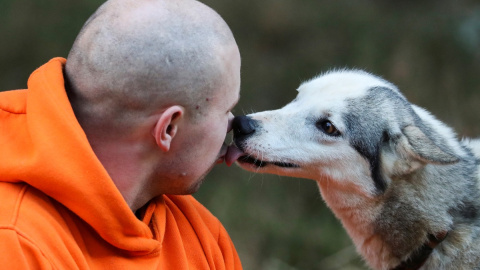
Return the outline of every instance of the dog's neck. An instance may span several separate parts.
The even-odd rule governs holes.
[[[406,270],[415,269],[419,269],[425,262],[434,248],[446,237],[446,232],[425,232],[424,237],[429,239],[425,242],[417,242],[416,246],[411,246],[409,250],[403,254],[411,257],[401,262],[398,255],[393,253],[384,237],[379,234],[374,225],[384,206],[383,201],[377,197],[366,193],[360,189],[346,189],[340,186],[334,185],[340,181],[319,181],[318,184],[323,197],[327,204],[341,221],[357,248],[364,258],[375,261],[369,261],[369,264],[376,269]]]
[[[375,221],[375,218],[380,210],[381,206],[375,198],[368,196],[359,189],[346,189],[342,186],[337,185],[342,181],[335,181],[323,178],[321,181],[317,181],[322,197],[328,206],[342,223],[356,247],[358,251],[362,254],[364,258],[384,258],[390,255],[387,250],[383,248],[383,244],[380,238],[376,237],[372,225]],[[379,265],[372,265],[379,269],[386,269]],[[377,263],[381,263],[380,259]]]

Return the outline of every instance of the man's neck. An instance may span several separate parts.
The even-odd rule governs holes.
[[[137,145],[133,142],[129,141],[128,142],[93,139],[88,138],[97,157],[106,170],[128,205],[134,212],[151,200],[153,196],[147,187],[149,177],[147,174],[149,170],[148,163],[144,161],[144,153],[141,145]]]

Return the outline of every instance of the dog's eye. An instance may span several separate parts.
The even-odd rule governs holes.
[[[334,125],[328,120],[321,120],[316,123],[317,128],[321,129],[323,131],[327,134],[333,136],[339,136],[340,134],[340,133]]]

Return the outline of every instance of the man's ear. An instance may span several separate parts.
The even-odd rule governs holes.
[[[160,115],[153,129],[152,134],[154,136],[156,143],[162,151],[166,152],[169,151],[172,141],[176,134],[178,130],[178,126],[179,120],[183,117],[184,113],[184,108],[180,106],[175,105],[169,107],[163,112]]]

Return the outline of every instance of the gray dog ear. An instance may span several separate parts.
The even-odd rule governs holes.
[[[422,163],[444,164],[443,165],[456,163],[460,159],[454,154],[454,151],[447,145],[435,142],[430,138],[417,126],[410,125],[403,128],[402,132],[404,136],[401,135],[397,143],[397,150],[403,152],[403,156],[407,155],[407,159],[411,158]]]

